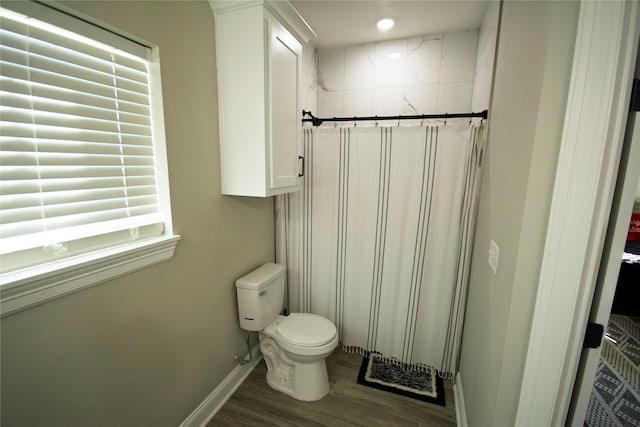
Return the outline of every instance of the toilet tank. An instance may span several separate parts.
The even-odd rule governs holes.
[[[268,263],[236,280],[237,299],[238,303],[240,327],[245,330],[252,331],[260,331],[277,318],[283,308],[285,277],[285,268],[280,264]]]

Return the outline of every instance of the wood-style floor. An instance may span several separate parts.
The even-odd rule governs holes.
[[[327,360],[327,365],[331,388],[329,394],[319,401],[313,402],[301,402],[271,388],[266,383],[266,365],[262,360],[229,400],[209,423],[207,427],[220,426],[349,426],[371,426],[375,425],[394,426],[456,426],[455,409],[451,382],[445,381],[446,407],[435,405],[357,384],[356,381],[361,360],[361,356],[336,349]]]

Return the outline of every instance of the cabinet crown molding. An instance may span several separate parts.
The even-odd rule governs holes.
[[[254,7],[264,7],[270,12],[275,15],[278,20],[282,22],[299,42],[304,45],[317,36],[305,20],[291,4],[289,1],[241,0],[208,0],[214,15],[223,14],[235,10]]]

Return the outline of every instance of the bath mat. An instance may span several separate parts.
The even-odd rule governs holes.
[[[357,381],[360,384],[442,406],[446,406],[443,381],[436,373],[435,369],[425,368],[412,368],[405,365],[388,361],[381,354],[372,353],[363,357]]]

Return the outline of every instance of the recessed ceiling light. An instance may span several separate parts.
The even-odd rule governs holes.
[[[401,53],[397,52],[392,52],[394,53],[390,53],[389,56],[390,59],[397,59],[401,57]]]
[[[386,31],[390,29],[394,26],[395,23],[393,19],[389,18],[382,18],[384,19],[380,19],[377,23],[377,27],[382,31]]]

